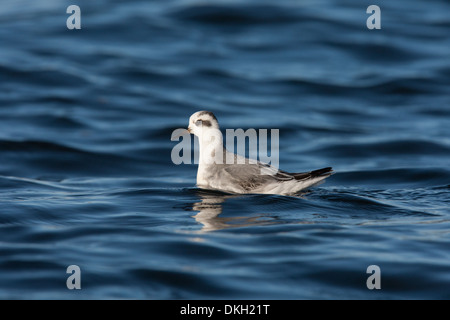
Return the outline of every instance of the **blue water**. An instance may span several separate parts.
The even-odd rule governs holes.
[[[216,1],[120,1],[3,0],[0,4],[0,299],[450,299],[450,2],[442,0],[378,1],[371,3],[356,1]],[[280,130],[280,168],[296,172],[332,166],[337,173],[302,197],[270,195],[231,196],[195,187],[196,165],[173,165],[170,154],[176,143],[169,140],[173,129],[187,127],[188,117],[197,110],[213,110],[223,128],[276,128]],[[73,3],[81,6],[82,30],[68,30],[66,8]],[[374,3],[381,7],[381,30],[368,30],[366,8]],[[81,290],[67,290],[68,265],[81,267]],[[369,265],[380,266],[381,289],[368,290],[366,283]]]

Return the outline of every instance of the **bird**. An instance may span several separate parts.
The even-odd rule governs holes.
[[[328,167],[308,172],[292,173],[280,170],[274,166],[230,152],[224,147],[218,120],[212,111],[198,111],[190,116],[187,131],[199,138],[199,160],[196,180],[197,188],[215,190],[233,194],[266,194],[293,195],[311,187],[315,186],[334,173],[332,168]]]

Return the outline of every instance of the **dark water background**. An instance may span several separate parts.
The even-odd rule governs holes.
[[[270,1],[59,1],[2,0],[0,4],[0,299],[248,299],[350,299],[450,299],[450,5],[448,1]],[[289,171],[306,171],[332,165],[337,173],[303,198],[269,195],[228,196],[195,188],[196,165],[173,165],[169,154],[176,143],[169,140],[173,129],[186,126],[191,113],[204,109],[215,112],[223,128],[280,128],[280,167]],[[73,3],[82,7],[82,30],[66,29],[66,8]],[[81,268],[82,290],[69,291],[66,287],[66,268],[73,263]],[[366,8],[373,3],[381,6],[381,30],[366,29]],[[381,290],[367,290],[367,266],[378,265],[381,270]]]

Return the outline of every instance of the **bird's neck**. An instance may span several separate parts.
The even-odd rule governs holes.
[[[198,137],[199,141],[199,165],[223,164],[225,160],[224,155],[223,138],[220,130],[216,129],[210,129],[205,131]]]

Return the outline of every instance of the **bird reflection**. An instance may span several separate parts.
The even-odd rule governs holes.
[[[228,195],[220,193],[212,192],[202,191],[197,194],[201,197],[201,201],[193,204],[192,209],[194,211],[199,211],[193,218],[199,223],[203,225],[201,231],[207,231],[218,230],[233,227],[230,224],[235,217],[231,218],[218,217],[223,212],[223,208],[222,204],[224,203],[226,199],[236,197],[236,195]]]
[[[278,219],[276,216],[265,214],[260,214],[249,216],[220,217],[219,215],[223,213],[223,205],[228,199],[240,197],[244,197],[247,195],[229,194],[201,189],[196,192],[202,201],[192,204],[192,210],[199,212],[193,217],[199,224],[203,225],[201,231],[204,232],[219,230],[231,228],[264,225],[279,223]]]

